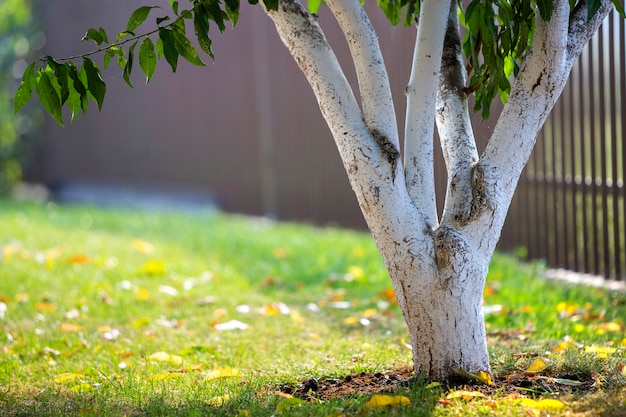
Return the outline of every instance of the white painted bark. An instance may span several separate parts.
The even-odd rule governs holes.
[[[349,42],[357,69],[363,104],[362,111],[317,21],[295,0],[280,0],[278,11],[268,11],[282,40],[307,78],[335,140],[352,187],[387,268],[412,339],[414,369],[428,378],[442,380],[450,376],[452,367],[471,372],[490,371],[481,307],[483,291],[489,263],[497,242],[516,183],[533,147],[536,135],[563,88],[573,62],[611,7],[607,0],[594,18],[588,21],[579,9],[570,14],[568,0],[559,0],[549,23],[538,18],[536,37],[485,152],[478,158],[470,123],[464,90],[465,76],[460,55],[455,1],[423,0],[412,74],[407,91],[408,98],[405,179],[392,126],[385,123],[390,111],[386,70],[371,25],[355,0],[328,0]],[[450,177],[441,224],[437,224],[434,195],[432,140],[435,111],[443,149]],[[367,76],[368,61],[372,62],[373,76]],[[381,94],[381,103],[376,103],[376,94]]]
[[[396,116],[390,85],[387,72],[377,36],[365,11],[358,0],[327,0],[326,3],[333,13],[347,40],[357,75],[361,99],[363,116],[366,124],[371,130],[375,130],[389,139],[392,145],[398,150],[400,149]]]
[[[422,208],[426,215],[428,224],[434,229],[438,223],[435,195],[433,158],[433,139],[436,95],[443,48],[443,43],[448,13],[451,0],[423,0],[421,7],[411,73],[406,89],[407,105],[405,123],[405,138],[404,142],[406,181],[409,194],[417,206]]]

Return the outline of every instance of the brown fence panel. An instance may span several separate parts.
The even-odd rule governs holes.
[[[529,258],[543,258],[551,266],[618,279],[626,279],[626,215],[625,210],[626,190],[624,186],[626,153],[624,142],[626,135],[625,22],[615,13],[609,17],[587,47],[573,70],[568,84],[538,137],[536,147],[523,175],[511,209],[510,217],[505,230],[515,237],[504,241],[503,247],[522,245],[527,248]],[[521,222],[518,216],[526,212],[526,233],[515,233],[512,229]]]

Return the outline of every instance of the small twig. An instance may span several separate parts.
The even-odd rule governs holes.
[[[125,38],[124,40],[104,46],[90,52],[82,54],[67,57],[59,58],[55,58],[55,61],[62,62],[67,62],[72,61],[76,59],[88,57],[108,50],[112,48],[118,47],[132,41],[147,37],[159,31],[160,28],[168,28],[177,22],[180,18],[165,26],[160,26],[156,29],[149,32],[131,37]],[[39,61],[46,61],[48,58],[48,56],[39,57]]]

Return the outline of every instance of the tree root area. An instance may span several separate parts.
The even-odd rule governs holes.
[[[411,368],[401,368],[383,373],[362,373],[348,375],[343,378],[310,379],[296,385],[284,385],[280,387],[280,391],[308,401],[324,401],[358,395],[364,395],[382,393],[392,394],[405,389],[410,389],[412,384],[422,384],[428,387],[428,383],[420,382],[413,378]],[[567,375],[568,381],[574,381],[576,386],[563,385],[559,379],[535,377],[531,376],[509,380],[504,376],[496,378],[494,385],[486,385],[474,381],[457,378],[445,384],[438,385],[445,395],[448,391],[461,390],[479,391],[488,396],[492,395],[501,396],[514,394],[523,397],[534,397],[587,393],[595,390],[594,385],[594,380],[586,380],[578,376]]]

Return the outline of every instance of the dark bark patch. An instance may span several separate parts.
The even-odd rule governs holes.
[[[391,166],[391,171],[392,181],[395,181],[397,163],[400,157],[400,154],[397,148],[389,139],[389,138],[377,130],[372,128],[371,133],[373,138],[378,145],[381,151],[383,157],[388,161]]]
[[[458,262],[456,259],[457,256],[463,256],[463,254],[467,253],[467,245],[459,235],[453,229],[445,227],[440,227],[436,230],[434,238],[435,251],[435,261],[439,272],[454,271],[454,267]],[[447,280],[441,284],[450,285]],[[443,274],[443,276],[449,276],[449,274]]]

